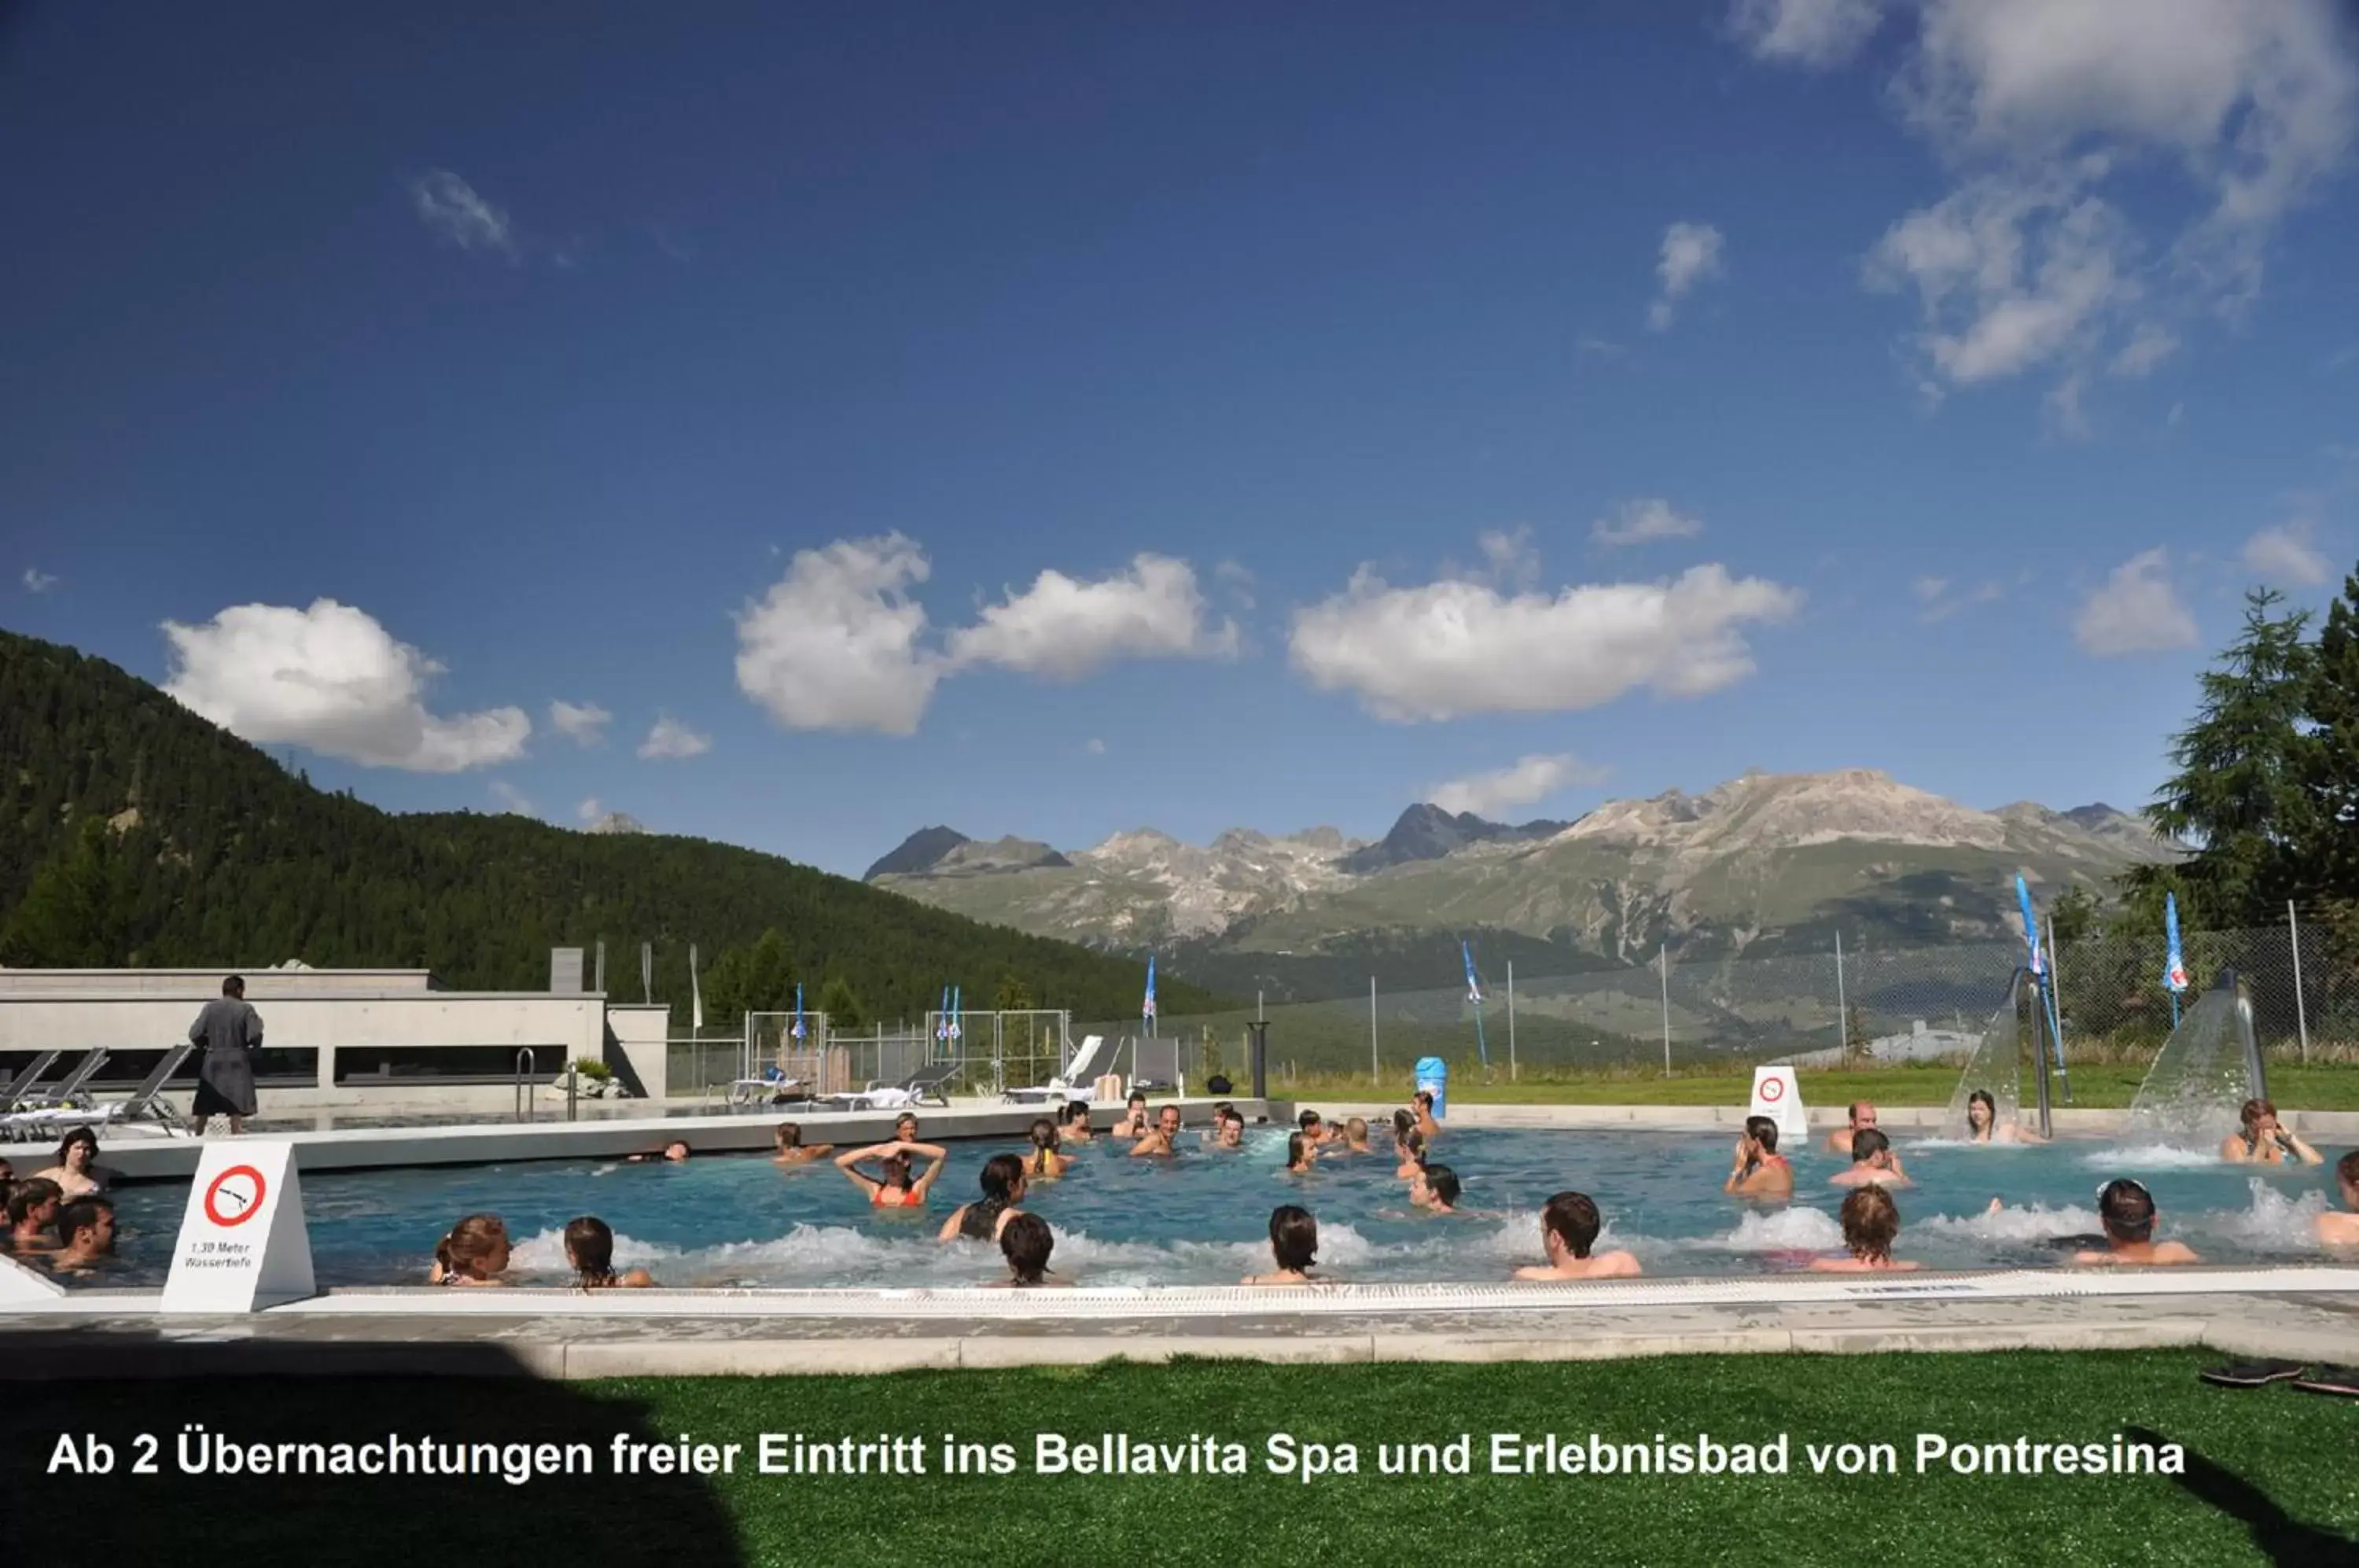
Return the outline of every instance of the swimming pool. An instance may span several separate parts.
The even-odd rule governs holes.
[[[1284,1176],[1284,1132],[1263,1127],[1236,1152],[1184,1148],[1176,1160],[1130,1160],[1125,1146],[1099,1139],[1062,1181],[1038,1184],[1023,1204],[1053,1225],[1057,1272],[1100,1285],[1226,1285],[1267,1264],[1267,1214],[1278,1203],[1299,1203],[1320,1217],[1320,1272],[1337,1279],[1383,1282],[1500,1280],[1516,1264],[1538,1261],[1536,1210],[1550,1192],[1574,1187],[1597,1199],[1609,1225],[1601,1244],[1631,1247],[1650,1274],[1749,1274],[1800,1268],[1818,1253],[1840,1251],[1838,1156],[1799,1151],[1794,1201],[1765,1205],[1723,1195],[1732,1145],[1721,1134],[1508,1129],[1456,1129],[1435,1150],[1465,1181],[1460,1216],[1424,1216],[1408,1208],[1390,1152],[1330,1157],[1309,1177]],[[580,1160],[305,1175],[302,1188],[319,1283],[325,1286],[422,1282],[437,1239],[464,1213],[499,1213],[516,1241],[518,1282],[562,1282],[561,1226],[578,1214],[598,1214],[617,1232],[617,1264],[647,1268],[667,1286],[908,1287],[972,1284],[1002,1275],[995,1248],[932,1240],[943,1217],[973,1195],[983,1160],[1026,1147],[1010,1138],[957,1142],[925,1211],[877,1211],[827,1162],[781,1170],[761,1156],[705,1156],[676,1166]],[[1903,1138],[1898,1149],[1917,1185],[1896,1193],[1905,1224],[1896,1254],[1937,1268],[2018,1267],[2059,1262],[2059,1239],[2096,1233],[2095,1191],[2116,1175],[2135,1175],[2151,1189],[2162,1214],[2157,1235],[2185,1240],[2210,1262],[2318,1260],[2310,1218],[2331,1203],[2331,1166],[2256,1173],[2187,1149],[2083,1142],[1985,1148]],[[118,1192],[118,1263],[97,1284],[160,1284],[187,1195],[186,1184],[158,1183]]]

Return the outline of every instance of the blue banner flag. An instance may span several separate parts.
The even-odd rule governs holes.
[[[2035,975],[2044,976],[2046,970],[2040,940],[2038,924],[2026,880],[2019,873],[2015,880],[2025,934],[2029,952],[2029,968]]]
[[[2175,894],[2166,894],[2167,960],[2165,980],[2166,988],[2175,996],[2190,989],[2190,982],[2183,960],[2180,928]]]
[[[1468,988],[1468,998],[1470,1002],[1479,1007],[1484,999],[1480,988],[1476,972],[1471,957],[1471,948],[1465,941],[1462,940],[1462,952]]]
[[[1156,988],[1155,985],[1156,963],[1154,955],[1150,954],[1147,969],[1146,987],[1143,1004],[1143,1018],[1151,1021],[1157,1014]]]

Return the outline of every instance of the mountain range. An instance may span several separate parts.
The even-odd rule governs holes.
[[[2060,811],[2028,801],[1982,811],[1907,786],[1876,770],[1798,775],[1750,773],[1704,792],[1611,801],[1573,821],[1503,824],[1420,803],[1407,809],[1384,839],[1369,843],[1324,826],[1277,835],[1234,828],[1200,848],[1149,828],[1123,833],[1078,851],[1008,837],[984,844],[945,828],[927,828],[871,867],[871,882],[975,918],[1121,952],[1162,951],[1169,971],[1234,993],[1268,985],[1297,997],[1332,993],[1345,970],[1364,988],[1373,958],[1392,964],[1391,984],[1451,984],[1461,938],[1472,932],[1563,971],[1645,962],[1664,945],[1681,957],[1826,951],[1839,931],[1849,943],[1904,945],[2018,939],[2012,880],[2020,873],[2044,903],[2070,886],[2104,895],[2120,871],[2178,853],[2136,817],[2101,803]]]

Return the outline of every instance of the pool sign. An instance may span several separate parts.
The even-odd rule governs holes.
[[[1793,1067],[1788,1065],[1756,1067],[1748,1115],[1766,1116],[1778,1124],[1781,1149],[1798,1149],[1808,1135],[1807,1117]]]
[[[314,1294],[312,1264],[291,1142],[237,1139],[206,1144],[193,1180],[161,1303],[165,1312],[241,1313]]]

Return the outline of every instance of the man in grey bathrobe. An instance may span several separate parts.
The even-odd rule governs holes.
[[[244,1000],[245,985],[241,976],[232,975],[223,982],[221,998],[208,1003],[190,1029],[189,1039],[203,1051],[192,1110],[191,1131],[201,1136],[213,1115],[227,1115],[233,1135],[242,1134],[244,1119],[256,1112],[256,1094],[250,1052],[261,1046],[265,1035],[262,1021],[254,1007]]]

